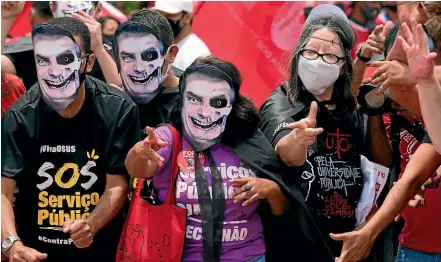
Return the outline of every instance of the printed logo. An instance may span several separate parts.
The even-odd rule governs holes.
[[[76,150],[75,146],[65,145],[58,145],[54,146],[46,145],[42,145],[40,149],[40,153],[75,153],[76,151]]]
[[[195,153],[194,149],[190,148],[188,148],[181,151],[181,152],[178,156],[177,163],[178,161],[178,165],[183,172],[194,172],[195,170],[195,156],[194,158]],[[203,153],[199,153],[199,161],[201,162],[201,166],[204,164],[205,160]]]

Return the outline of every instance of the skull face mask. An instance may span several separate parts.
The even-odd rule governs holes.
[[[135,102],[145,104],[151,101],[155,96],[161,92],[160,85],[167,76],[167,70],[164,76],[162,70],[164,63],[166,54],[162,57],[161,52],[163,45],[154,35],[147,32],[133,32],[133,28],[144,27],[138,23],[130,22],[126,22],[121,28],[119,35],[117,37],[118,60],[120,68],[120,72],[125,91],[130,95]],[[146,26],[144,30],[149,30]],[[129,24],[135,25],[134,27]]]
[[[90,15],[92,10],[93,6],[91,1],[57,1],[55,4],[55,17],[64,17],[68,16],[68,17],[72,16],[72,14],[79,11],[83,11],[88,14]]]
[[[42,97],[46,104],[56,111],[60,111],[66,108],[77,96],[82,79],[80,79],[81,57],[81,51],[79,45],[68,31],[53,25],[44,24],[35,27],[32,33],[34,50],[38,80],[40,88],[42,92]]]
[[[188,77],[186,81],[186,87],[182,97],[183,101],[183,106],[181,116],[183,124],[183,132],[185,137],[197,151],[203,150],[218,142],[225,128],[227,118],[231,111],[234,100],[234,93],[229,84],[225,81],[218,81],[202,76],[196,74]]]

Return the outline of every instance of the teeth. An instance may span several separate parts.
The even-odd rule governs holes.
[[[133,77],[133,79],[139,81],[143,81],[147,79],[147,77],[142,78],[138,77]]]
[[[205,123],[196,119],[192,118],[192,120],[197,127],[204,130],[208,131],[213,129],[218,125],[215,123]]]

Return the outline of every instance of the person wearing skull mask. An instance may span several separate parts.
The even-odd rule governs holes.
[[[136,105],[127,95],[97,79],[84,75],[93,67],[94,55],[90,53],[90,35],[86,25],[70,17],[54,18],[48,23],[35,26],[32,31],[38,79],[38,83],[31,88],[6,111],[2,119],[2,125],[9,128],[2,131],[2,252],[19,261],[110,261],[114,260],[123,220],[120,210],[125,203],[127,191],[126,170],[124,166],[124,159],[129,149],[140,139],[138,111]],[[11,205],[16,186],[20,188],[13,210]]]
[[[182,261],[278,261],[287,256],[287,249],[279,248],[282,243],[288,243],[280,237],[280,229],[288,233],[287,237],[298,237],[302,240],[288,242],[297,245],[299,252],[296,257],[307,257],[321,261],[333,261],[306,208],[303,201],[296,188],[287,188],[280,178],[281,168],[278,160],[271,147],[257,127],[258,115],[251,101],[240,94],[241,76],[232,63],[211,56],[197,59],[186,69],[180,80],[180,90],[181,96],[173,108],[171,116],[171,125],[176,129],[183,141],[182,151],[178,154],[177,161],[180,171],[177,177],[177,206],[187,207],[187,230],[194,227],[195,237],[190,234],[186,235]],[[154,130],[147,128],[149,136],[135,145],[126,157],[126,165],[131,175],[140,178],[151,178],[158,190],[159,201],[164,202],[171,170],[173,141],[171,126],[160,126]],[[240,220],[238,231],[249,232],[238,239],[229,233]],[[301,221],[302,228],[297,228],[297,224],[286,222]],[[292,213],[287,210],[287,205],[296,207]],[[209,187],[212,191],[212,202],[204,201],[210,199]],[[217,238],[209,238],[211,232]],[[319,250],[313,254],[307,250]],[[197,192],[190,189],[198,187]],[[188,206],[199,207],[194,209]]]
[[[50,4],[51,9],[54,15],[54,17],[67,17],[65,16],[71,17],[73,13],[77,12],[82,11],[89,15],[93,16],[95,15],[96,7],[96,2],[92,1],[51,1]]]

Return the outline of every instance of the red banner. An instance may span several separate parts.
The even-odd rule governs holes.
[[[254,1],[244,2],[217,1],[215,2],[203,2],[197,9],[197,14],[193,26],[195,33],[205,41],[213,55],[233,63],[240,71],[243,77],[242,93],[252,98],[256,106],[260,106],[263,101],[269,96],[270,92],[286,79],[289,60],[292,52],[296,46],[301,34],[304,18],[304,5],[315,6],[325,2],[258,2]]]

